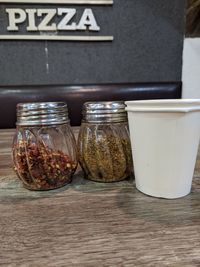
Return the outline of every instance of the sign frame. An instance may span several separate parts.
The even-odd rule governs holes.
[[[83,5],[81,4],[88,5],[113,5],[113,0],[0,0],[0,4],[7,3],[24,4],[64,4],[79,5]]]
[[[39,40],[60,41],[75,41],[82,42],[80,41],[99,42],[103,42],[102,41],[106,42],[113,41],[114,37],[113,36],[87,35],[61,35],[50,33],[50,34],[42,32],[43,33],[29,35],[31,34],[4,34],[0,35],[0,40]],[[27,4],[31,4],[35,5],[40,4],[45,5],[49,4],[60,5],[108,5],[113,5],[113,0],[0,0],[0,4],[14,4],[18,5]]]

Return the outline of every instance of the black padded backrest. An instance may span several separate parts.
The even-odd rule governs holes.
[[[17,103],[28,102],[37,102],[60,101],[68,102],[69,114],[72,126],[77,126],[81,124],[81,112],[83,103],[89,101],[97,101],[132,100],[155,99],[174,99],[181,98],[181,92],[182,82],[168,82],[166,83],[138,83],[116,84],[88,85],[66,86],[68,85],[28,86],[0,86],[0,128],[14,128],[16,119],[16,107]]]

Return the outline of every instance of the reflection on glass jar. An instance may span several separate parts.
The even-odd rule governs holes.
[[[83,110],[83,119],[79,135],[78,143],[79,155],[79,160],[86,178],[96,181],[103,182],[114,182],[123,180],[130,176],[133,170],[131,148],[127,119],[127,114],[125,111],[125,106],[123,102],[94,102],[92,103],[85,103]]]
[[[70,182],[77,167],[77,156],[75,140],[69,124],[68,113],[66,104],[61,102],[53,103],[40,103],[18,104],[17,109],[17,128],[13,143],[13,157],[14,165],[17,175],[22,181],[25,187],[32,190],[45,190],[54,189],[65,185]]]

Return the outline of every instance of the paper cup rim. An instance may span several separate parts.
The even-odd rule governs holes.
[[[200,111],[200,99],[165,99],[163,100],[148,100],[126,101],[125,104],[127,105],[126,109],[127,111],[142,112],[189,112]]]

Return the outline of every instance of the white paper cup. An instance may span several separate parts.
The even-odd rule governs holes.
[[[136,184],[136,188],[147,195],[170,199],[182,197],[190,193],[191,189],[192,181],[198,148],[200,135],[200,99],[191,100],[183,99],[178,100],[157,100],[135,101],[126,101],[127,107],[130,133],[134,166]]]

